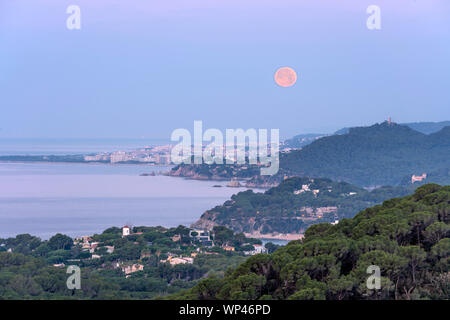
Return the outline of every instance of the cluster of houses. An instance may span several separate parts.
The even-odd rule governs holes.
[[[169,254],[167,259],[163,260],[160,260],[161,263],[170,263],[170,265],[174,266],[180,264],[193,264],[195,255],[194,257],[178,257],[174,255],[170,254]]]
[[[318,219],[322,219],[325,214],[335,213],[336,214],[338,210],[338,207],[334,206],[329,206],[327,207],[303,207],[299,209],[300,213],[299,220],[308,221],[314,221]]]
[[[310,188],[310,184],[304,184],[301,189],[295,190],[293,193],[296,195],[303,194],[301,193],[307,192],[311,192],[316,196],[318,195],[320,191],[319,189],[315,189],[311,190]]]
[[[172,266],[183,264],[193,264],[195,258],[198,254],[215,255],[219,254],[216,252],[209,252],[198,247],[195,252],[191,253],[190,256],[186,256],[169,253],[166,259],[161,259],[160,263],[168,263]],[[73,244],[81,246],[82,250],[91,253],[91,259],[99,259],[101,256],[98,251],[99,247],[99,242],[94,241],[91,236],[84,236],[75,239]],[[199,243],[203,248],[211,248],[215,246],[212,236],[210,231],[194,229],[189,231],[189,237],[194,241]],[[120,261],[115,261],[112,266],[115,269],[120,268],[125,275],[126,278],[130,277],[132,273],[144,270],[144,265],[139,263],[127,264]],[[253,250],[244,252],[245,255],[253,255],[263,253],[267,253],[267,249],[262,245],[253,245]],[[133,234],[131,226],[126,225],[122,227],[122,237],[127,237],[131,235],[142,235],[142,232],[134,233]],[[110,254],[114,252],[114,246],[103,246],[100,248],[105,248],[106,252]],[[222,249],[226,251],[235,251],[235,247],[228,245],[223,245]],[[172,242],[177,242],[181,240],[181,235],[175,235],[171,237]],[[151,256],[150,252],[146,251],[141,253],[141,259],[147,258]]]
[[[84,236],[82,237],[76,238],[74,241],[74,245],[81,245],[81,247],[83,251],[87,251],[92,254],[92,259],[100,258],[100,255],[98,255],[94,253],[97,248],[98,248],[99,244],[98,242],[93,241],[93,239],[89,236]],[[104,246],[105,249],[106,247],[106,252],[110,254],[114,252],[114,246]]]
[[[84,157],[84,161],[89,162],[108,162],[112,163],[135,162],[145,163],[162,164],[170,164],[170,154],[173,146],[169,145],[163,146],[153,146],[155,147],[148,146],[144,148],[130,151],[118,151],[95,154],[85,155]]]
[[[299,195],[306,192],[312,192],[314,196],[317,196],[320,192],[320,190],[318,189],[310,189],[310,184],[304,184],[301,189],[295,190],[292,192],[296,195]],[[352,196],[358,194],[355,192],[350,192],[347,194],[343,194],[343,196]],[[332,188],[328,189],[328,192],[332,192]],[[419,177],[417,177],[415,178],[419,179]],[[426,175],[425,173],[425,177],[426,179]],[[416,180],[418,181],[420,180]]]
[[[214,245],[214,243],[211,237],[210,231],[200,230],[195,229],[190,231],[189,236],[194,240],[200,242],[201,245],[205,247],[213,247]]]

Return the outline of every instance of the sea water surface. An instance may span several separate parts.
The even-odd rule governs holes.
[[[168,227],[183,225],[188,226],[199,218],[204,211],[221,204],[237,192],[246,190],[246,188],[225,188],[226,182],[189,180],[181,178],[160,175],[152,176],[140,176],[141,173],[168,171],[168,167],[129,165],[46,163],[0,163],[0,238],[12,237],[18,234],[28,233],[46,239],[57,233],[62,233],[73,237],[98,233],[111,226],[121,227],[126,224],[153,226],[161,225]],[[212,187],[218,184],[225,186],[221,188]]]

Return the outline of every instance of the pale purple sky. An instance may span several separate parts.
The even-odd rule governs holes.
[[[283,137],[308,132],[329,132],[345,126],[363,125],[382,121],[390,116],[397,122],[450,120],[450,1],[446,0],[284,0],[196,0],[144,1],[70,0],[10,1],[0,0],[0,137],[125,137],[168,138],[173,130],[180,127],[192,129],[193,120],[203,120],[205,128],[279,128]],[[292,88],[280,88],[273,81],[274,72],[284,65],[296,70],[299,80]],[[66,8],[73,4],[81,6],[82,30],[66,30]],[[367,7],[373,4],[381,7],[382,29],[377,32],[366,29]]]

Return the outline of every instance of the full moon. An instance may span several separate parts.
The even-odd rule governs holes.
[[[291,68],[287,67],[282,67],[276,71],[274,78],[275,78],[275,81],[279,86],[284,87],[289,87],[295,84],[297,80],[297,75],[295,71]]]

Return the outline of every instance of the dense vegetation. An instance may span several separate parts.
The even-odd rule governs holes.
[[[352,217],[361,210],[393,197],[404,196],[413,192],[412,187],[384,187],[376,189],[370,192],[366,190],[344,182],[334,182],[329,179],[314,179],[293,177],[285,180],[278,186],[270,189],[264,193],[255,193],[250,190],[233,195],[231,199],[223,204],[205,212],[195,226],[204,226],[211,222],[218,225],[224,225],[238,232],[251,233],[257,231],[264,234],[271,233],[301,233],[310,225],[322,222],[333,222],[337,219],[348,218]],[[336,211],[322,212],[315,209],[336,207]],[[299,190],[306,185],[310,190],[296,195],[295,190]],[[313,190],[320,191],[314,195]]]
[[[200,179],[221,180],[225,180],[230,179],[234,177],[239,177],[240,179],[244,179],[251,178],[260,174],[260,167],[253,165],[244,165],[232,164],[232,165],[224,163],[222,164],[211,164],[213,165],[203,164],[194,165],[188,164],[180,164],[175,166],[169,171],[169,175],[193,178]]]
[[[113,227],[91,237],[91,243],[97,244],[92,251],[83,249],[82,243],[76,243],[66,235],[58,234],[45,241],[27,234],[19,235],[14,238],[0,239],[0,299],[147,299],[174,293],[193,286],[202,278],[209,275],[222,277],[228,268],[237,266],[248,258],[243,252],[252,244],[260,244],[260,240],[247,238],[241,234],[237,234],[223,227],[216,228],[213,233],[216,246],[207,249],[189,235],[190,229],[181,226],[168,229],[161,227],[135,227],[132,231],[137,233],[123,238],[121,229]],[[68,275],[66,271],[68,265],[78,265],[81,269],[81,290],[69,290],[66,285]],[[192,264],[182,264],[172,265],[164,261],[169,255],[190,257],[192,253],[196,254]],[[122,267],[135,264],[143,265],[143,270],[126,275]],[[231,252],[223,250],[222,245],[235,246],[235,251]],[[112,254],[107,252],[107,246],[114,246]],[[177,235],[181,237],[175,241],[172,237]]]
[[[421,122],[409,123],[401,124],[407,126],[416,131],[418,131],[425,134],[429,134],[437,132],[441,130],[445,127],[450,126],[450,121],[443,121],[439,122]]]
[[[450,299],[450,186],[444,187],[433,184],[428,184],[417,189],[413,195],[389,200],[380,205],[363,210],[354,218],[341,220],[337,225],[319,224],[309,227],[302,241],[294,241],[270,254],[264,254],[253,256],[238,267],[229,271],[224,279],[212,277],[201,281],[195,287],[170,297],[174,299],[325,299],[333,300],[354,299]],[[372,265],[380,266],[381,274],[381,286],[380,290],[368,289],[366,281],[369,276],[366,269]]]
[[[412,174],[430,173],[425,183],[450,184],[450,161],[450,126],[428,135],[414,130],[409,127],[385,122],[368,127],[350,128],[348,133],[322,137],[305,146],[300,150],[294,150],[288,153],[280,153],[280,169],[277,175],[271,176],[259,176],[259,167],[247,165],[243,166],[205,165],[181,165],[172,169],[171,174],[192,177],[200,177],[206,179],[212,179],[216,178],[229,179],[233,177],[248,179],[249,186],[274,186],[283,180],[285,176],[319,177],[348,182],[363,187],[372,187],[388,185],[410,184]]]

